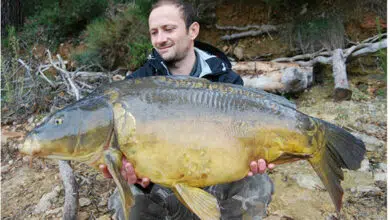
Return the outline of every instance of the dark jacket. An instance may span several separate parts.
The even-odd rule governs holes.
[[[214,82],[232,83],[233,84],[243,85],[243,81],[240,76],[231,70],[231,63],[227,58],[225,54],[216,48],[208,44],[196,41],[195,42],[195,49],[200,62],[201,68],[201,73],[194,77],[204,78]],[[133,73],[127,76],[126,75],[126,79],[162,75],[172,75],[169,71],[166,65],[161,57],[154,48],[152,52],[147,61],[143,66]]]

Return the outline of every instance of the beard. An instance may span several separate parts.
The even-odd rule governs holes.
[[[184,48],[178,44],[174,44],[164,53],[160,53],[157,48],[157,51],[163,60],[168,64],[172,64],[179,61],[183,60],[187,55],[189,51],[189,46],[186,45]],[[165,47],[167,45],[161,45],[161,47]]]

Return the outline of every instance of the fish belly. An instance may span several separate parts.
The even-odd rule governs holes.
[[[197,123],[191,123],[190,120],[178,120],[174,121],[155,121],[151,124],[137,126],[137,133],[136,137],[137,143],[132,149],[133,154],[127,157],[132,158],[137,174],[142,177],[149,177],[152,181],[160,184],[169,186],[175,183],[186,183],[192,186],[199,186],[199,187],[229,182],[243,178],[247,174],[249,167],[249,159],[250,149],[245,147],[233,136],[229,136],[225,130],[219,127],[220,126],[211,122],[202,122],[198,120]],[[203,130],[198,128],[203,126]]]

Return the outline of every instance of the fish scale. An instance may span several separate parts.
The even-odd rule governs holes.
[[[96,168],[100,164],[107,164],[116,184],[120,188],[123,210],[129,210],[134,201],[131,191],[121,176],[120,171],[123,156],[133,164],[137,176],[150,178],[152,182],[171,188],[179,200],[188,208],[202,219],[219,219],[220,214],[218,203],[215,197],[199,188],[238,180],[247,176],[250,161],[263,158],[269,163],[281,164],[307,159],[326,187],[338,212],[340,211],[343,192],[340,182],[344,178],[341,168],[358,169],[365,153],[365,147],[362,141],[343,129],[322,120],[308,116],[296,110],[293,104],[281,97],[262,91],[229,84],[213,83],[206,80],[191,77],[157,76],[116,82],[99,88],[92,94],[70,106],[54,113],[40,126],[36,128],[27,136],[21,152],[30,155],[50,158],[83,161]],[[60,116],[64,121],[60,124],[54,123]],[[72,145],[79,142],[77,147]]]

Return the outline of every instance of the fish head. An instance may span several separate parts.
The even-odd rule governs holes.
[[[73,160],[86,161],[92,159],[97,153],[101,153],[104,149],[104,147],[109,145],[111,137],[113,134],[113,116],[112,109],[103,98],[96,97],[91,99],[84,99],[56,112],[50,116],[42,123],[31,131],[26,137],[24,144],[19,150],[21,153],[37,157],[51,158],[65,160]]]

